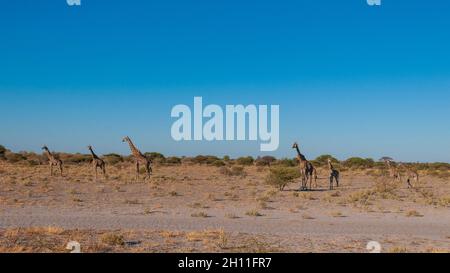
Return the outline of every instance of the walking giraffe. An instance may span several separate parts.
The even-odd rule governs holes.
[[[91,154],[92,158],[92,164],[95,174],[95,180],[97,180],[98,173],[98,169],[99,167],[102,172],[104,177],[106,180],[106,165],[104,161],[95,154],[91,145],[89,145],[88,148]]]
[[[144,179],[144,182],[146,178],[150,178],[150,177],[152,173],[151,163],[152,163],[150,159],[149,159],[139,151],[128,136],[124,137],[122,141],[128,143],[133,156],[135,160],[136,168],[136,175],[135,180],[137,181],[139,178],[139,168],[141,163],[145,166],[147,175]]]
[[[308,179],[310,186],[310,191],[312,188],[312,184],[313,176],[314,174],[314,182],[316,189],[317,187],[317,172],[313,165],[308,161],[304,155],[300,153],[299,145],[295,142],[291,148],[296,149],[297,153],[297,158],[299,162],[300,171],[301,183],[302,184],[300,190],[307,190],[307,185]]]
[[[329,176],[330,182],[330,190],[333,190],[333,180],[337,181],[336,182],[336,186],[339,187],[339,178],[340,174],[338,170],[336,170],[332,164],[332,162],[330,158],[327,159],[328,165],[328,166],[330,173],[330,178]]]
[[[53,166],[56,166],[60,171],[60,175],[63,176],[63,164],[62,160],[59,159],[54,156],[52,152],[51,153],[47,146],[43,146],[42,149],[47,157],[49,161],[50,171],[50,176],[53,176]]]
[[[404,170],[406,179],[406,182],[408,186],[408,188],[412,189],[413,187],[413,185],[411,183],[414,179],[417,184],[419,181],[419,176],[418,172],[415,171],[410,168],[404,164],[400,163],[398,168],[402,168]]]

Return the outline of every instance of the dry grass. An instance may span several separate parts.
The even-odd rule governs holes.
[[[328,191],[326,181],[319,179],[319,191],[298,192],[298,179],[281,192],[264,183],[270,167],[258,171],[257,167],[245,166],[245,175],[221,175],[218,167],[193,165],[155,166],[151,182],[133,181],[133,165],[126,161],[108,167],[108,180],[93,181],[91,172],[86,172],[88,165],[68,165],[66,177],[48,177],[48,166],[32,166],[0,162],[2,173],[0,177],[0,206],[2,211],[28,209],[44,213],[47,208],[51,211],[61,209],[68,212],[91,212],[94,217],[96,212],[143,217],[150,221],[158,218],[197,217],[201,228],[217,221],[227,221],[231,225],[255,220],[249,217],[267,216],[257,220],[263,224],[267,221],[294,222],[303,222],[307,225],[318,225],[323,221],[345,222],[340,217],[349,216],[345,221],[352,221],[355,215],[365,217],[370,213],[389,213],[390,217],[396,214],[411,217],[422,217],[421,212],[426,212],[427,219],[414,219],[419,222],[431,219],[450,206],[450,184],[448,180],[422,175],[421,182],[412,189],[408,189],[405,184],[385,180],[382,176],[367,176],[364,170],[349,170],[344,172],[341,187],[334,191]],[[185,232],[171,230],[175,235],[136,231],[131,232],[94,230],[74,231],[49,227],[32,229],[11,229],[0,233],[0,250],[24,252],[47,252],[51,251],[64,252],[66,243],[71,240],[85,240],[83,249],[87,252],[114,252],[120,249],[127,252],[202,251],[217,251],[238,252],[246,250],[258,252],[280,249],[270,240],[261,235],[253,237],[226,233],[221,239],[219,233],[200,244],[185,243]],[[409,244],[407,238],[402,241],[396,241],[396,245],[406,245],[409,252],[433,250],[446,250],[445,246],[430,243],[417,246]],[[100,238],[103,233],[111,233],[123,236],[125,245],[104,244]],[[333,250],[330,245],[314,247],[310,246],[289,246],[295,250],[310,251]],[[344,241],[339,241],[340,245],[332,246],[347,252]],[[140,241],[144,243],[128,248],[128,241]],[[16,249],[12,239],[20,241]],[[389,215],[379,214],[381,221]],[[283,240],[290,241],[286,236]]]

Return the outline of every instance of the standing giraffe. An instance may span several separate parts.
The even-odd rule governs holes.
[[[418,172],[417,172],[413,170],[407,166],[403,164],[400,163],[399,166],[399,168],[402,168],[405,172],[406,180],[408,187],[409,188],[413,188],[413,187],[411,183],[414,179],[417,184],[419,181],[419,176]]]
[[[62,160],[56,158],[50,151],[47,146],[43,146],[42,149],[47,157],[49,161],[50,169],[50,176],[53,176],[53,166],[55,166],[58,168],[59,168],[61,176],[63,176],[63,164]]]
[[[301,154],[298,144],[295,142],[291,148],[296,149],[297,153],[297,158],[299,162],[301,180],[302,184],[300,190],[307,190],[307,183],[309,179],[310,189],[311,191],[312,187],[313,174],[314,176],[315,187],[317,187],[317,174],[316,170],[313,165],[309,162],[303,154]]]
[[[95,180],[97,180],[97,170],[99,167],[102,172],[105,179],[106,179],[106,165],[104,161],[95,154],[91,145],[89,145],[88,148],[91,154],[92,158],[92,165],[95,172]]]
[[[151,163],[152,163],[150,159],[149,159],[140,152],[136,147],[128,136],[124,137],[122,141],[128,143],[133,156],[135,158],[136,170],[136,181],[138,180],[139,176],[139,170],[140,164],[144,165],[146,169],[147,175],[144,179],[144,182],[146,178],[150,178],[150,177],[152,173]]]
[[[330,182],[330,190],[333,190],[333,180],[337,181],[336,182],[337,187],[339,187],[339,178],[340,174],[338,170],[336,170],[332,164],[332,162],[330,158],[327,159],[328,165],[328,166],[330,173],[330,178],[329,176]]]
[[[394,181],[399,180],[397,181],[401,181],[401,175],[397,167],[398,166],[393,165],[393,160],[389,158],[385,158],[387,159],[384,159],[386,165],[389,171],[389,175]]]

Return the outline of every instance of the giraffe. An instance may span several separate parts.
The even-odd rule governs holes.
[[[417,172],[413,170],[407,166],[401,163],[399,164],[399,168],[402,168],[405,172],[406,180],[408,187],[408,188],[412,189],[413,187],[412,183],[411,185],[412,180],[416,180],[415,181],[417,184],[419,181],[419,176],[418,172]]]
[[[133,156],[135,158],[136,170],[136,181],[138,180],[139,176],[139,168],[140,164],[144,165],[146,169],[147,175],[144,179],[144,182],[146,178],[150,178],[150,177],[152,173],[151,162],[152,164],[151,160],[144,156],[136,147],[128,136],[127,136],[123,138],[122,142],[126,142],[128,143]]]
[[[44,145],[42,148],[49,161],[50,171],[50,176],[53,176],[53,166],[55,166],[58,168],[59,168],[61,176],[63,176],[63,164],[62,160],[59,159],[54,156],[52,152],[51,153],[47,146]]]
[[[91,145],[90,145],[86,148],[88,148],[91,154],[92,158],[92,165],[95,172],[95,180],[97,180],[97,170],[99,167],[102,172],[105,179],[106,177],[106,165],[104,161],[95,154]]]
[[[339,178],[340,174],[338,170],[336,170],[332,164],[332,162],[330,158],[327,159],[328,165],[328,166],[330,173],[330,178],[329,176],[330,182],[330,190],[333,190],[333,180],[337,181],[336,182],[336,186],[339,187]]]
[[[398,167],[392,164],[393,162],[393,160],[389,158],[388,159],[384,159],[386,165],[389,171],[389,175],[394,181],[399,180],[397,181],[401,181],[401,175],[399,169],[398,171]]]
[[[300,172],[301,179],[302,183],[300,190],[307,190],[307,183],[309,179],[310,189],[311,191],[312,187],[313,174],[314,176],[315,187],[317,187],[317,174],[316,170],[313,165],[309,162],[303,154],[301,154],[298,144],[295,142],[291,148],[296,149],[297,153],[297,158],[299,162]]]

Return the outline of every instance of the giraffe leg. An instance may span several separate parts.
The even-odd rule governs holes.
[[[412,184],[411,183],[410,184],[411,180],[408,176],[407,180],[408,188],[411,188],[409,189],[413,188]]]
[[[314,169],[314,180],[315,188],[319,187],[317,185],[317,171],[318,170]]]
[[[309,190],[312,190],[312,179],[313,181],[312,173],[310,173],[309,176]]]
[[[147,162],[146,164],[147,178],[148,178],[150,179],[152,171],[150,164],[150,162]]]
[[[63,176],[63,165],[61,164],[59,164],[59,166],[61,177]]]
[[[107,178],[106,171],[106,166],[104,163],[102,166],[102,170],[104,178],[106,179]]]
[[[53,165],[51,162],[50,167],[50,176],[53,176]]]
[[[330,182],[329,187],[330,190],[333,190],[333,175],[331,174],[329,178]]]
[[[139,177],[139,162],[136,162],[136,174],[135,181],[138,181]]]
[[[96,165],[94,166],[95,176],[95,181],[97,181],[98,174],[97,170],[98,166]]]

